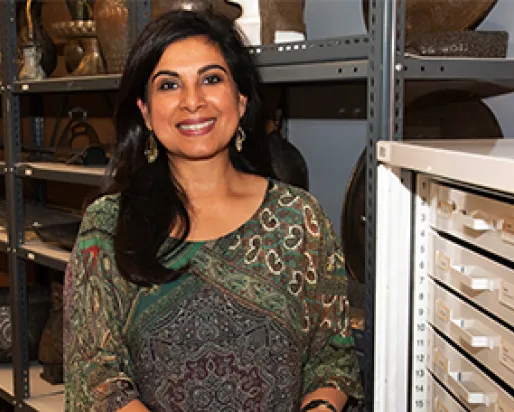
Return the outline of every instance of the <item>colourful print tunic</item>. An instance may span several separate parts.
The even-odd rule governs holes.
[[[185,248],[173,254],[169,252],[173,239],[166,240],[160,251],[163,265],[178,268],[188,263],[188,272],[176,281],[147,288],[134,285],[120,276],[115,263],[113,242],[118,212],[118,196],[105,196],[91,205],[86,212],[66,274],[65,301],[65,390],[67,411],[113,411],[137,398],[152,411],[177,411],[227,412],[234,411],[297,412],[303,395],[323,386],[333,386],[356,398],[362,398],[363,393],[348,319],[347,276],[336,236],[326,216],[312,196],[300,189],[270,180],[269,188],[261,206],[254,216],[236,230],[214,241],[187,243]]]

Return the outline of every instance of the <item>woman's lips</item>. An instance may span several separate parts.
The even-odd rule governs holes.
[[[181,134],[188,136],[197,136],[205,134],[210,132],[213,128],[215,123],[215,119],[206,119],[208,120],[194,121],[187,121],[181,122],[177,124],[177,128]]]

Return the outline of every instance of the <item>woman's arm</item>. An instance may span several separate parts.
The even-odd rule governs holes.
[[[64,300],[64,373],[66,412],[114,411],[137,399],[138,394],[136,386],[132,380],[132,366],[128,349],[124,341],[123,330],[136,289],[119,275],[116,268],[113,247],[113,236],[117,213],[112,202],[105,200],[98,200],[89,207],[84,216],[74,249],[66,270]]]
[[[309,333],[310,339],[303,366],[303,406],[312,400],[317,399],[330,401],[336,411],[341,411],[349,398],[362,399],[364,394],[360,379],[360,373],[351,330],[347,292],[348,277],[337,237],[327,216],[321,209],[315,208],[314,212],[319,226],[319,231],[313,231],[306,243],[308,247],[306,253],[310,254],[309,263],[317,274],[316,283],[306,292],[305,303],[308,314]],[[329,410],[320,406],[319,410]]]
[[[134,400],[129,403],[123,407],[117,410],[119,411],[116,412],[149,412],[149,408],[148,410],[141,402],[137,400]]]
[[[326,400],[335,407],[337,411],[342,411],[343,408],[348,400],[348,396],[343,392],[331,387],[324,387],[316,390],[304,396],[301,404],[301,408],[305,407],[310,401],[319,399],[320,400]],[[321,410],[327,411],[326,408],[321,409],[312,409],[312,411]]]

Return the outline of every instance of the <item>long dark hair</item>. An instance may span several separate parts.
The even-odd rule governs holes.
[[[218,46],[226,61],[240,93],[247,97],[246,111],[240,123],[246,133],[246,139],[241,152],[237,152],[231,143],[229,151],[232,163],[239,170],[265,176],[273,176],[261,113],[260,84],[258,72],[241,35],[231,21],[219,15],[186,11],[172,11],[149,24],[138,37],[129,54],[121,81],[114,118],[117,137],[117,149],[109,166],[109,172],[112,177],[110,184],[103,190],[102,194],[120,193],[119,213],[114,243],[116,261],[121,275],[131,282],[146,286],[174,281],[184,271],[165,268],[158,255],[159,249],[169,236],[171,228],[181,228],[181,238],[172,245],[176,251],[183,246],[190,230],[190,220],[186,208],[187,196],[172,175],[164,146],[158,142],[160,154],[154,163],[148,163],[144,152],[149,133],[136,103],[138,98],[146,102],[146,84],[166,48],[174,42],[195,36],[203,36]]]

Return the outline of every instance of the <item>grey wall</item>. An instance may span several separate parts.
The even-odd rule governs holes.
[[[324,120],[303,118],[289,120],[289,138],[302,152],[306,158],[310,169],[311,189],[329,215],[337,231],[339,231],[342,202],[347,182],[357,158],[365,144],[366,122],[358,120]],[[309,40],[321,39],[331,37],[361,34],[365,33],[360,0],[306,0],[305,20],[307,27],[307,35]],[[497,4],[479,28],[483,30],[506,30],[510,33],[509,57],[514,56],[514,0],[498,0]],[[514,93],[504,96],[486,99],[486,102],[496,115],[505,136],[514,136]],[[327,100],[332,97],[327,94]]]

